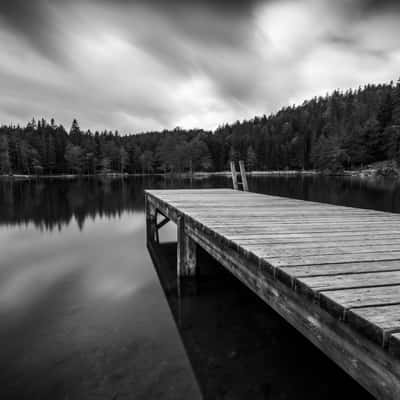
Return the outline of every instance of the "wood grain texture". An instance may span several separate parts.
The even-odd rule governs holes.
[[[398,333],[394,333],[390,335],[389,340],[388,348],[389,352],[395,356],[396,358],[400,357],[400,332]]]
[[[360,308],[373,307],[379,307],[389,305],[400,305],[400,285],[394,286],[382,286],[376,287],[343,289],[326,291],[321,291],[319,294],[319,298],[320,306],[332,314],[335,313],[339,316],[343,316],[346,318],[347,310]]]
[[[159,190],[146,192],[146,197],[152,205],[173,221],[184,218],[184,237],[189,237],[208,252],[291,323],[379,399],[400,399],[400,354],[399,350],[400,316],[400,214],[353,208],[224,189],[191,190]],[[367,365],[377,363],[372,371]],[[342,353],[341,347],[348,349]]]
[[[352,325],[357,328],[370,338],[376,341],[382,341],[385,346],[389,335],[387,334],[400,330],[400,307],[397,305],[387,305],[389,306],[374,307],[370,307],[351,309],[347,312],[347,321]]]
[[[339,289],[360,288],[379,287],[383,286],[400,285],[400,271],[387,271],[383,272],[373,272],[354,274],[348,274],[328,276],[298,278],[296,282],[301,283],[314,291],[323,291]]]
[[[182,216],[178,218],[178,224],[177,222],[178,230],[177,263],[177,273],[178,277],[188,277],[195,276],[197,272],[197,245],[190,236],[188,236],[185,230],[185,218]]]
[[[288,274],[292,277],[313,277],[331,275],[357,274],[362,273],[373,272],[396,271],[400,271],[400,260],[392,260],[384,262],[378,261],[371,261],[348,263],[342,263],[324,264],[300,266],[293,266],[283,267],[279,269],[279,272],[283,274]]]

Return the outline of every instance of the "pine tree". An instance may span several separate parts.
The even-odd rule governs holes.
[[[343,169],[343,165],[347,160],[347,154],[341,146],[338,137],[332,136],[328,137],[321,135],[314,149],[312,157],[315,167],[320,170],[325,170],[333,172],[339,171]]]
[[[77,134],[81,132],[78,122],[76,119],[73,119],[72,126],[71,124],[70,134]]]
[[[393,102],[392,123],[391,127],[386,130],[386,135],[388,139],[388,155],[391,159],[396,161],[400,166],[400,79],[399,79],[393,91]]]
[[[393,99],[391,93],[392,92],[388,92],[385,97],[380,106],[379,105],[379,110],[377,114],[377,120],[379,123],[381,129],[384,130],[386,127],[390,125],[392,121],[393,107]]]
[[[82,133],[79,126],[78,121],[75,119],[74,119],[71,126],[69,134],[71,143],[78,146],[80,146],[81,145]]]
[[[50,173],[51,174],[55,172],[57,166],[56,163],[56,154],[55,145],[53,137],[50,135],[48,136],[47,147],[47,155],[46,160],[47,158],[47,163],[46,167],[49,174]]]
[[[388,157],[393,160],[396,161],[399,166],[400,164],[400,128],[399,130],[396,126],[392,126],[394,127],[388,128],[388,137],[389,142],[388,147]]]
[[[392,119],[393,125],[400,128],[400,79],[399,79],[395,88],[394,87],[393,96],[393,106]]]
[[[2,135],[1,137],[0,135],[0,174],[11,174],[11,166],[9,154],[9,150],[8,141],[6,136]]]
[[[36,118],[32,118],[32,120],[27,124],[27,128],[31,130],[35,130],[37,129],[37,125],[35,119]]]
[[[120,172],[121,174],[124,172],[128,162],[129,157],[128,152],[123,148],[125,147],[120,147],[119,152],[119,156]]]
[[[250,145],[247,150],[246,163],[246,168],[250,171],[255,169],[257,164],[257,157],[255,152],[252,146]]]
[[[83,156],[83,152],[81,147],[70,144],[68,144],[65,153],[65,159],[67,162],[70,171],[76,173],[81,174],[83,167],[84,161]]]
[[[153,172],[154,156],[153,152],[149,150],[147,150],[143,152],[139,158],[142,170],[142,173],[146,173]]]
[[[228,159],[229,163],[231,161],[238,161],[239,159],[239,155],[237,151],[236,150],[233,145],[230,147],[229,154],[229,161]]]

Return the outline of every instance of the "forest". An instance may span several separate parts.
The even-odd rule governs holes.
[[[339,91],[305,101],[300,105],[286,107],[271,115],[257,116],[250,120],[240,121],[218,127],[214,132],[197,129],[185,130],[178,127],[172,130],[125,135],[110,131],[94,132],[81,130],[78,121],[74,119],[69,131],[53,120],[33,119],[25,126],[3,124],[0,128],[0,174],[7,175],[17,174],[40,175],[67,174],[142,173],[190,172],[199,171],[227,171],[230,160],[244,159],[248,170],[308,170],[335,171],[360,168],[379,161],[392,160],[400,164],[400,80],[396,83],[366,85],[355,90]]]

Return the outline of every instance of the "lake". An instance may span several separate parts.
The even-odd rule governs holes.
[[[199,281],[195,292],[177,297],[175,275],[176,227],[171,223],[163,228],[157,258],[152,260],[145,245],[144,188],[231,187],[230,179],[221,177],[187,180],[159,177],[148,177],[17,180],[0,180],[0,399],[257,399],[335,399],[347,397],[371,399],[365,391],[266,305],[208,256],[202,253],[199,260],[206,272]],[[250,191],[317,201],[400,213],[400,184],[394,181],[322,176],[276,176],[249,178]]]

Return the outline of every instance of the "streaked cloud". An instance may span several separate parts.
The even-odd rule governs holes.
[[[0,3],[0,39],[3,50],[0,55],[0,123],[23,122],[33,117],[54,117],[68,127],[72,118],[78,118],[83,128],[100,129],[117,129],[125,133],[176,127],[201,127],[212,129],[223,123],[272,112],[283,106],[338,88],[356,87],[363,84],[396,80],[400,74],[400,11],[396,1],[339,0],[227,1],[198,0],[190,2],[176,0],[166,3],[161,1],[95,0],[69,1],[53,0],[43,1],[7,0]]]

